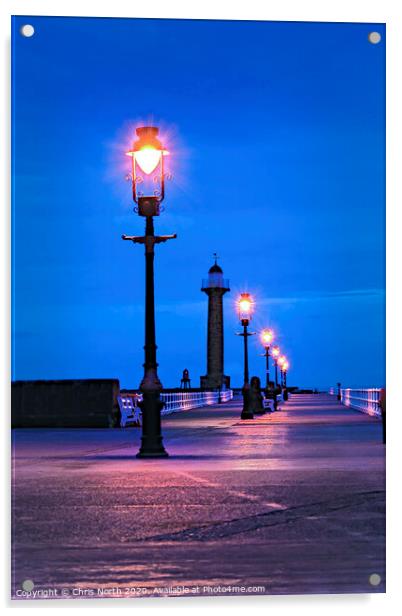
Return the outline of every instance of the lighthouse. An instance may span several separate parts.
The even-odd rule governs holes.
[[[217,255],[214,253],[215,261],[208,273],[208,278],[203,280],[201,291],[207,294],[208,298],[207,352],[207,372],[206,376],[201,376],[200,385],[202,389],[212,389],[225,387],[230,388],[230,377],[224,375],[224,343],[223,320],[223,298],[224,294],[230,291],[228,280],[223,278],[223,272],[221,268],[217,263]]]

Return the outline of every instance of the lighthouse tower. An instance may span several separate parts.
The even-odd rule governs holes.
[[[209,270],[207,279],[202,281],[202,286],[201,291],[208,295],[208,318],[207,341],[207,375],[200,378],[200,385],[202,389],[212,389],[224,387],[230,388],[230,377],[224,375],[223,308],[223,297],[226,292],[230,291],[228,280],[223,278],[223,272],[221,268],[217,263],[217,255],[214,253],[215,262]]]

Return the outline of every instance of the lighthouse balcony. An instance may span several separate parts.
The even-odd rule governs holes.
[[[220,288],[229,290],[229,280],[224,278],[219,274],[212,274],[206,279],[202,279],[202,290],[210,288]]]

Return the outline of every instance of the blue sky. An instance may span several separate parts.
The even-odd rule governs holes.
[[[207,297],[199,291],[216,250],[232,291],[225,296],[225,371],[236,385],[241,385],[242,351],[234,305],[237,294],[245,289],[256,295],[255,330],[271,325],[291,362],[290,384],[325,386],[340,380],[347,386],[371,386],[384,384],[385,176],[385,26],[378,24],[348,24],[30,17],[16,17],[13,26],[13,379],[118,377],[124,387],[137,387],[143,373],[144,248],[121,241],[121,234],[142,234],[145,221],[132,212],[130,186],[124,179],[130,161],[123,155],[137,123],[152,118],[168,141],[173,179],[167,185],[164,213],[154,222],[158,233],[178,233],[178,239],[156,247],[157,338],[161,380],[165,386],[175,386],[187,366],[195,386],[206,369],[206,335]],[[263,376],[264,365],[256,336],[250,344],[250,372]],[[33,23],[36,34],[27,40],[18,33],[23,23]],[[382,34],[381,44],[369,44],[368,35],[374,29]]]

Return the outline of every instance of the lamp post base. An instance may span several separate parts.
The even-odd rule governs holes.
[[[241,414],[241,419],[244,420],[250,420],[254,419],[254,414],[248,411],[244,411],[244,409]]]
[[[163,458],[167,458],[170,456],[162,446],[162,450],[155,451],[151,451],[149,450],[143,451],[141,446],[140,451],[136,454],[136,458],[139,459],[150,459]]]
[[[163,443],[163,438],[161,432],[161,411],[164,405],[160,398],[160,389],[142,389],[143,399],[139,404],[142,411],[142,429],[141,446],[139,451],[136,456],[138,458],[167,458],[168,454],[165,449]]]
[[[249,405],[249,386],[248,384],[243,387],[242,393],[243,397],[243,407],[241,415],[241,419],[244,420],[253,419],[254,415],[252,411],[250,410]]]

